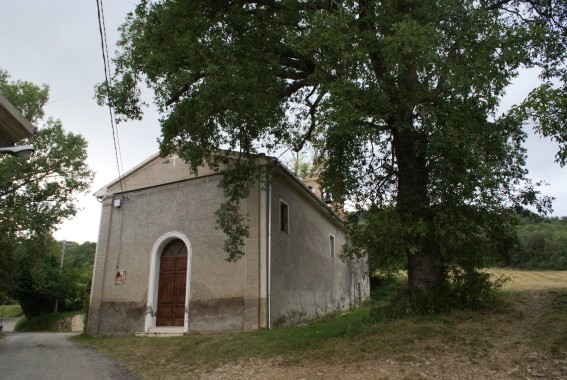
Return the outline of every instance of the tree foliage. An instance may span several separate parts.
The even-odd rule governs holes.
[[[10,101],[21,112],[23,116],[33,124],[39,122],[45,115],[43,109],[49,98],[49,87],[45,84],[38,86],[30,82],[21,80],[11,81],[8,72],[0,69],[0,93]]]
[[[532,125],[537,133],[554,138],[559,144],[558,160],[563,164],[567,153],[565,147],[567,4],[561,0],[402,1],[338,0],[168,1],[142,1],[123,26],[112,86],[99,85],[99,100],[107,95],[121,119],[141,118],[140,83],[154,89],[154,100],[163,114],[161,148],[163,155],[175,151],[195,168],[205,161],[218,168],[218,148],[234,149],[244,157],[240,165],[253,165],[253,154],[264,150],[291,149],[298,151],[307,143],[317,147],[323,185],[336,202],[350,201],[359,210],[351,224],[348,254],[372,254],[379,265],[402,264],[408,269],[410,293],[426,294],[446,284],[452,267],[473,275],[489,253],[500,251],[514,225],[513,211],[531,204],[543,213],[550,209],[550,198],[542,197],[525,169],[524,126]],[[521,68],[540,67],[542,84],[523,102],[504,114],[497,113],[500,99]],[[231,215],[238,215],[238,199],[247,193],[235,187],[224,187],[232,204]],[[245,233],[239,228],[225,230],[234,244],[226,246],[232,258],[239,256],[237,235]]]
[[[524,218],[521,223],[518,229],[518,244],[511,249],[506,258],[505,264],[514,268],[531,269],[544,269],[567,270],[567,218],[563,217],[561,218]]]
[[[34,136],[17,142],[21,145],[29,144],[34,146],[35,152],[29,159],[25,160],[6,155],[0,155],[0,260],[2,264],[0,268],[0,299],[7,300],[19,286],[14,277],[16,264],[14,253],[22,240],[48,235],[55,226],[76,213],[75,198],[77,194],[88,190],[93,175],[87,165],[86,141],[83,137],[63,130],[61,121],[51,118],[45,119],[43,109],[48,100],[49,89],[47,85],[37,86],[30,82],[20,81],[10,81],[10,77],[6,71],[0,70],[0,93],[4,96],[29,120],[38,128]]]
[[[79,311],[77,310],[87,311],[90,294],[94,261],[96,249],[96,243],[92,242],[85,242],[81,244],[74,242],[68,242],[64,241],[59,243],[60,246],[65,245],[64,261],[62,267],[62,273],[63,279],[68,285],[64,292],[60,297],[60,306],[59,310],[64,311]]]
[[[316,178],[319,174],[319,168],[318,163],[316,157],[318,157],[316,149],[314,152],[305,151],[301,150],[303,151],[292,152],[291,157],[286,163],[287,168],[297,177],[301,179]]]
[[[84,310],[90,289],[93,262],[96,244],[88,242],[81,244],[55,241],[50,234],[41,234],[17,243],[12,253],[16,264],[11,275],[15,285],[10,295],[21,305],[24,315],[33,316],[54,312],[57,301],[57,311],[71,311]],[[64,257],[63,265],[60,263]],[[66,249],[63,257],[63,249]]]
[[[13,297],[19,302],[25,315],[32,316],[53,312],[57,298],[66,288],[67,284],[63,283],[59,268],[59,258],[60,251],[57,243],[50,235],[42,234],[16,244],[14,252],[16,265],[13,271],[16,286],[12,292]]]
[[[23,160],[12,156],[4,155],[0,156],[0,241],[6,243],[13,241],[20,237],[28,237],[49,231],[66,218],[76,214],[75,198],[77,194],[88,190],[92,179],[92,174],[87,165],[87,143],[82,136],[64,131],[61,121],[50,118],[45,120],[34,136],[17,142],[21,145],[29,144],[34,146],[35,152],[29,160]],[[7,73],[0,70],[0,92],[21,111],[29,119],[37,123],[41,122],[44,115],[43,108],[48,99],[48,86],[38,87],[29,82],[9,82]]]

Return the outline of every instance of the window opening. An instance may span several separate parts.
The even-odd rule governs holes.
[[[330,257],[333,258],[335,257],[335,237],[332,235],[329,236],[330,248]]]
[[[282,201],[280,201],[280,229],[282,232],[289,233],[289,208],[288,204]]]

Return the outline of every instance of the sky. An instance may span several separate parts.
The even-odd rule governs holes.
[[[108,109],[98,106],[93,98],[95,84],[104,81],[104,73],[98,24],[96,0],[0,0],[0,9],[3,16],[0,25],[0,68],[9,72],[12,80],[25,80],[38,84],[47,83],[50,87],[50,100],[45,109],[46,115],[62,120],[65,130],[84,135],[88,143],[88,163],[95,176],[90,193],[80,197],[78,203],[80,210],[74,218],[64,222],[54,233],[55,239],[80,242],[97,240],[101,206],[92,194],[118,176]],[[567,168],[563,169],[553,161],[558,147],[550,141],[531,135],[527,142],[528,152],[528,167],[532,179],[549,183],[543,190],[544,194],[555,197],[553,216],[567,216]],[[159,117],[155,109],[151,108],[146,111],[143,121],[119,124],[119,138],[124,170],[128,170],[158,151],[157,140],[160,136]],[[115,44],[119,36],[118,28],[124,21],[127,13],[134,10],[137,0],[109,0],[103,1],[107,38],[110,55],[114,56]],[[506,108],[525,97],[537,84],[537,72],[524,72],[508,90],[501,107]]]

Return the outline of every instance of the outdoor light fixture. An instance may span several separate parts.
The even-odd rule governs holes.
[[[19,158],[26,159],[30,157],[34,152],[35,151],[33,146],[29,145],[24,145],[24,146],[2,147],[0,149],[0,154],[7,154],[12,155]]]
[[[115,208],[119,208],[121,207],[123,202],[123,198],[116,198],[115,200],[114,198],[114,203],[113,203]]]

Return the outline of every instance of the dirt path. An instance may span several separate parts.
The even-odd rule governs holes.
[[[137,378],[125,372],[111,359],[91,349],[71,343],[67,338],[73,334],[55,333],[9,333],[4,339],[0,340],[0,378],[14,380],[35,379],[54,380],[77,379],[85,380],[106,379],[124,380]]]

